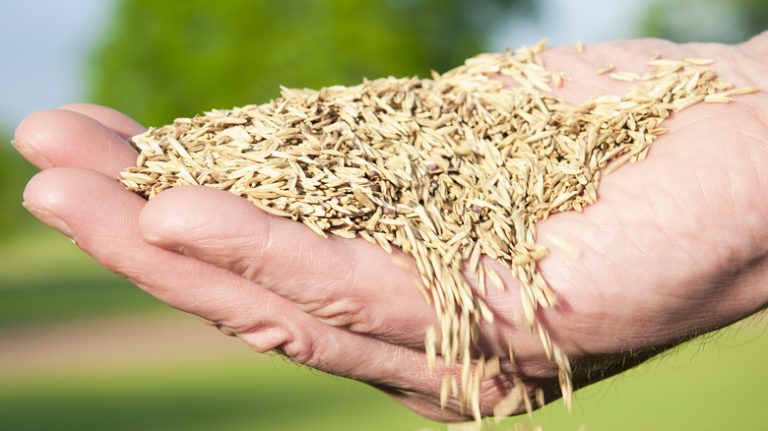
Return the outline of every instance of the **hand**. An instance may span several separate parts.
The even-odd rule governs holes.
[[[24,192],[25,205],[36,217],[74,239],[79,246],[112,271],[122,274],[162,301],[219,325],[261,352],[278,349],[293,360],[321,370],[371,383],[423,416],[446,421],[464,418],[455,399],[442,411],[439,406],[439,388],[444,369],[428,372],[423,347],[425,329],[436,321],[432,311],[418,293],[412,259],[399,252],[391,256],[363,240],[322,239],[297,222],[266,215],[238,196],[200,186],[168,190],[149,202],[124,189],[115,180],[120,170],[135,163],[136,153],[124,140],[144,128],[113,109],[80,104],[32,114],[17,127],[15,143],[21,153],[44,171],[32,178]],[[730,106],[697,104],[663,123],[670,133],[658,139],[645,162],[626,166],[602,179],[598,202],[581,213],[561,213],[538,225],[538,237],[551,254],[539,263],[541,271],[559,297],[560,307],[541,311],[538,316],[557,344],[571,357],[576,387],[586,385],[639,363],[671,345],[744,318],[768,306],[768,158],[768,34],[736,47],[712,44],[678,45],[656,39],[592,45],[580,54],[572,47],[553,48],[544,54],[548,68],[567,72],[573,79],[555,93],[576,103],[596,94],[621,93],[626,85],[596,74],[597,68],[610,63],[620,70],[641,71],[654,51],[666,58],[696,57],[713,58],[719,76],[739,86],[757,86],[763,92],[738,98]],[[536,334],[507,322],[520,312],[519,283],[501,266],[491,262],[509,289],[502,293],[490,288],[488,302],[498,318],[495,325],[481,328],[486,354],[502,354],[502,377],[483,382],[481,408],[487,415],[517,377],[530,393],[542,387],[548,403],[557,397],[557,367],[546,358]],[[580,251],[575,258],[550,242],[556,236]],[[503,352],[509,339],[515,348],[515,366]]]

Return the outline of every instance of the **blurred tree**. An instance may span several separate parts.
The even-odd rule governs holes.
[[[189,116],[207,109],[262,102],[278,95],[280,84],[292,87],[316,87],[360,82],[363,77],[426,75],[432,69],[445,70],[461,63],[463,59],[487,48],[489,35],[496,24],[511,11],[531,13],[533,0],[255,0],[238,0],[169,2],[157,0],[121,0],[115,9],[110,28],[94,55],[91,82],[91,100],[123,110],[146,124],[162,124],[177,116]]]
[[[660,37],[678,42],[702,41],[732,43],[741,42],[762,31],[768,29],[768,0],[654,0],[649,7],[647,12],[641,23],[642,33],[646,36]]]
[[[0,212],[0,238],[4,238],[17,231],[21,224],[28,224],[32,218],[25,216],[26,212],[21,205],[24,186],[26,182],[35,172],[35,168],[23,159],[12,147],[9,143],[8,134],[0,132],[0,139],[2,139],[0,146],[0,202],[4,202],[4,206]]]

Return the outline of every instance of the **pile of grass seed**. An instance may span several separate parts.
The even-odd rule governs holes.
[[[737,89],[718,79],[705,59],[651,59],[649,72],[641,76],[626,72],[613,72],[612,78],[634,82],[624,96],[604,95],[577,106],[552,96],[550,85],[561,86],[565,74],[546,69],[540,55],[545,45],[470,58],[464,65],[431,79],[376,79],[351,87],[330,87],[315,91],[283,88],[281,97],[264,104],[211,112],[191,118],[183,118],[131,138],[140,153],[137,166],[122,172],[122,184],[150,199],[167,188],[199,184],[240,195],[270,214],[299,221],[318,234],[363,239],[390,251],[396,246],[415,258],[424,295],[437,314],[441,327],[428,329],[426,345],[431,367],[436,359],[463,366],[461,376],[444,376],[441,398],[455,397],[479,419],[479,381],[498,374],[498,358],[472,357],[479,324],[495,319],[484,299],[486,288],[505,289],[500,277],[480,260],[484,254],[506,267],[522,282],[521,297],[525,325],[539,333],[546,356],[557,363],[562,394],[570,406],[572,390],[568,360],[535,317],[536,308],[554,306],[557,298],[537,269],[537,261],[546,256],[546,250],[536,242],[536,223],[559,211],[579,211],[596,201],[601,172],[644,159],[652,142],[665,131],[659,126],[671,113],[701,101],[727,103],[733,95],[751,92],[756,89]],[[494,412],[501,417],[531,402],[518,381]],[[506,87],[497,77],[507,77],[517,83],[512,89]]]

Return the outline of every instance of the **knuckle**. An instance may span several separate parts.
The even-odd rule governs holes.
[[[299,332],[297,336],[292,337],[289,341],[282,344],[279,348],[280,351],[293,361],[299,364],[306,365],[314,368],[325,369],[319,355],[316,343],[307,333]]]
[[[229,266],[233,272],[239,274],[246,279],[252,281],[258,280],[261,274],[262,266],[260,262],[253,259],[247,258],[236,253],[233,257],[230,258]]]
[[[374,333],[380,325],[375,318],[370,310],[362,301],[352,298],[345,298],[309,305],[306,311],[313,315],[324,323],[333,326],[345,327],[355,332],[364,333]]]
[[[319,356],[315,341],[308,332],[299,328],[292,328],[280,326],[260,325],[241,330],[233,331],[237,337],[244,341],[255,351],[262,353],[274,351],[281,353],[294,362],[317,368],[323,364],[318,360]]]

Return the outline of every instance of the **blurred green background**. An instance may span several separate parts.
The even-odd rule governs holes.
[[[22,186],[35,170],[4,144],[0,150],[0,430],[254,430],[376,430],[441,428],[412,414],[369,387],[297,367],[270,355],[256,355],[191,318],[162,306],[125,281],[101,269],[63,237],[36,224],[20,207]],[[427,75],[430,69],[446,70],[476,52],[533,42],[548,35],[554,44],[638,36],[657,36],[676,40],[741,41],[768,27],[768,2],[762,0],[636,1],[427,0],[350,1],[338,0],[230,1],[171,2],[144,0],[103,1],[79,1],[80,7],[102,8],[77,68],[78,97],[119,109],[152,126],[208,109],[263,101],[277,94],[279,84],[297,87],[355,83],[362,77]],[[550,430],[575,430],[584,424],[588,430],[676,430],[765,429],[768,346],[765,321],[753,319],[674,350],[641,367],[580,392],[572,415],[559,402],[535,414],[532,421]],[[53,2],[15,3],[18,22],[1,22],[5,62],[14,52],[17,69],[34,71],[38,59],[57,52],[13,51],[31,36],[11,30],[21,26],[53,41],[61,35],[34,24]],[[20,76],[0,76],[4,86],[0,136],[8,142],[20,114],[12,107],[24,103],[25,95],[9,98]],[[61,8],[55,19],[62,33],[78,11]],[[29,89],[30,100],[45,100],[44,82]],[[507,420],[497,430],[528,423],[527,418]],[[36,71],[51,79],[59,70]],[[32,103],[31,109],[52,108]]]

